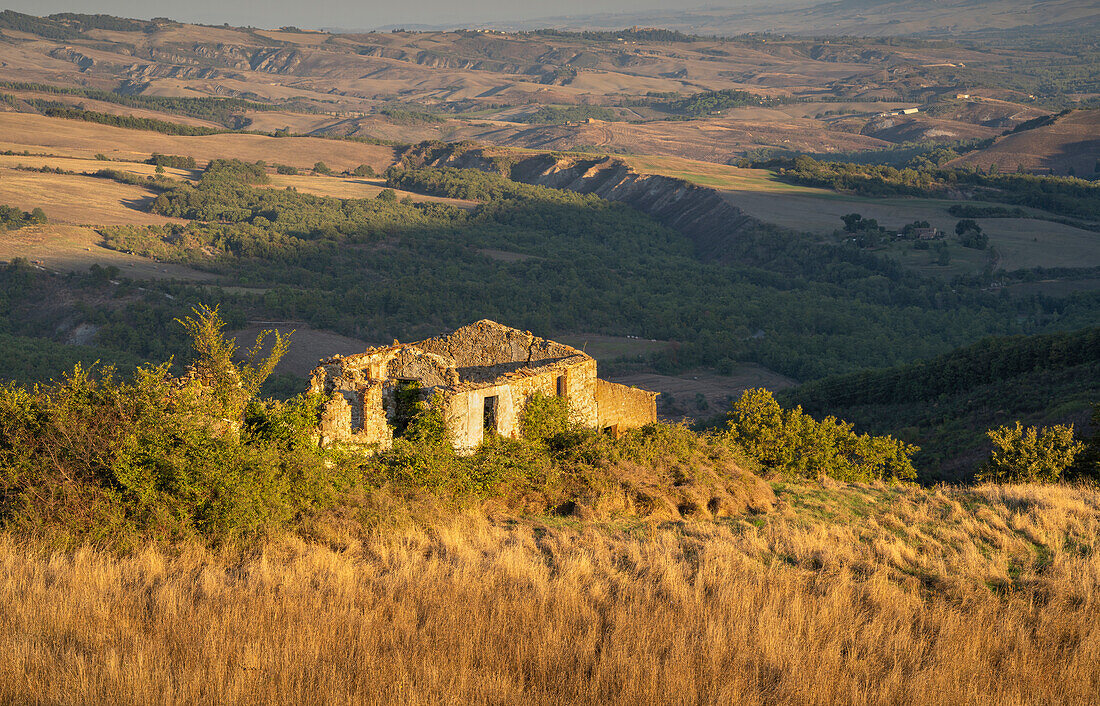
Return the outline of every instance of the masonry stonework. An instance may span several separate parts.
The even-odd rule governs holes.
[[[508,437],[519,437],[523,410],[532,395],[565,396],[574,423],[618,433],[656,420],[656,393],[598,380],[596,361],[580,350],[484,319],[445,335],[413,343],[373,348],[359,354],[322,360],[311,376],[311,391],[328,395],[317,430],[322,444],[351,444],[387,448],[408,423],[418,401],[442,400],[442,414],[457,450],[468,452],[476,448],[490,431]]]

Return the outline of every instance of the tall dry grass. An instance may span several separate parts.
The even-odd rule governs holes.
[[[1095,703],[1100,693],[1100,492],[1080,487],[997,487],[921,490],[876,486],[778,487],[778,509],[768,515],[715,523],[603,526],[551,520],[495,521],[467,514],[434,523],[361,533],[331,525],[309,541],[284,538],[250,551],[151,546],[123,558],[88,548],[59,554],[0,535],[0,703],[621,703],[994,704]]]

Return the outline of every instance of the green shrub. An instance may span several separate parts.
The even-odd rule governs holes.
[[[1023,427],[1018,420],[1014,427],[1004,426],[989,430],[986,434],[995,446],[989,458],[983,465],[976,476],[979,480],[1003,483],[1048,483],[1058,481],[1066,469],[1071,466],[1079,453],[1085,449],[1085,445],[1075,439],[1073,425],[1056,425],[1052,427]]]
[[[222,336],[224,325],[213,310],[204,309],[185,321],[201,356],[187,376],[172,377],[168,364],[138,369],[131,380],[118,379],[110,367],[94,376],[78,364],[63,380],[31,389],[11,385],[0,388],[0,524],[9,529],[54,533],[68,538],[123,546],[141,537],[169,539],[195,537],[218,542],[291,526],[304,515],[329,505],[357,478],[355,467],[342,458],[318,447],[312,436],[321,400],[305,395],[283,402],[260,400],[253,395],[285,348],[280,340],[267,360],[234,364],[234,345]]]
[[[554,397],[537,393],[529,398],[521,414],[520,425],[521,431],[524,438],[537,441],[543,441],[563,433],[569,429],[569,410],[566,398],[562,397]]]
[[[920,449],[890,436],[857,435],[850,424],[831,416],[819,421],[803,413],[801,407],[784,411],[768,390],[759,388],[745,391],[728,415],[728,437],[765,467],[780,472],[802,477],[818,478],[828,476],[844,481],[907,480],[915,478],[916,474],[910,457]]]

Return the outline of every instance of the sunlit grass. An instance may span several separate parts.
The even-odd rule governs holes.
[[[121,558],[89,548],[61,554],[2,535],[0,544],[0,702],[93,703],[525,703],[1089,703],[1100,690],[1100,553],[1100,494],[1092,489],[1030,486],[919,490],[885,486],[775,484],[780,503],[772,513],[720,522],[591,524],[552,518],[490,521],[480,512],[365,530],[350,521],[320,523],[308,540],[284,537],[252,549],[153,546]]]

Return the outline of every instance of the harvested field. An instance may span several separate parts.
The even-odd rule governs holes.
[[[681,179],[703,186],[724,190],[736,191],[815,195],[833,193],[826,190],[792,184],[779,180],[772,171],[765,169],[749,169],[723,164],[673,157],[661,157],[649,155],[625,155],[620,158],[640,173],[662,175]]]
[[[52,103],[63,103],[71,107],[108,114],[166,121],[186,125],[224,130],[224,126],[217,123],[184,115],[166,113],[92,99],[82,96],[48,93],[43,93],[35,91],[15,90],[9,93],[20,99],[35,99],[48,101]]]
[[[244,329],[230,332],[230,336],[236,338],[239,346],[247,348],[253,344],[261,331],[267,329],[279,331],[284,334],[292,333],[290,340],[290,347],[277,368],[276,373],[291,373],[304,376],[317,366],[319,360],[339,354],[346,355],[362,352],[372,344],[330,332],[311,328],[308,324],[300,323],[255,323]]]
[[[111,158],[129,161],[142,161],[154,152],[190,156],[201,162],[230,156],[247,161],[263,160],[270,163],[280,163],[302,168],[310,168],[319,160],[336,170],[347,170],[362,164],[370,164],[377,172],[385,169],[394,162],[394,149],[383,146],[319,138],[277,138],[259,135],[239,134],[223,134],[204,136],[174,136],[156,132],[121,128],[76,120],[68,120],[21,113],[0,113],[0,150],[43,152],[66,156],[91,157],[100,152]]]
[[[302,175],[288,175],[270,174],[270,187],[277,188],[292,187],[301,192],[322,196],[359,199],[374,198],[386,188],[384,179],[360,177],[337,177]],[[399,199],[409,198],[414,201],[444,203],[467,209],[477,206],[479,202],[419,194],[400,190],[394,190]]]
[[[1100,290],[1100,278],[1087,278],[1071,280],[1046,280],[1034,282],[1028,282],[1011,285],[1006,288],[1009,293],[1013,295],[1027,297],[1038,295],[1053,297],[1068,296],[1080,292],[1086,292]]]
[[[948,165],[953,166],[966,164],[979,166],[987,170],[995,164],[1002,172],[1013,172],[1020,168],[1027,170],[1049,170],[1056,174],[1066,175],[1071,172],[1079,176],[1092,174],[1100,157],[1100,109],[1077,110],[1049,125],[1005,136],[988,148],[963,156]]]
[[[51,223],[81,225],[138,225],[161,224],[180,221],[146,212],[144,207],[157,195],[152,190],[91,176],[31,172],[0,167],[0,203],[18,207],[25,210],[42,207]]]
[[[102,238],[93,228],[50,224],[0,232],[0,260],[9,261],[18,257],[24,258],[44,268],[59,271],[83,271],[94,265],[119,267],[121,276],[134,279],[166,279],[201,282],[216,282],[221,280],[218,276],[178,265],[157,262],[149,259],[108,249],[101,246]]]
[[[976,219],[984,233],[988,234],[990,250],[965,249],[952,238],[947,238],[951,262],[947,268],[925,265],[935,259],[934,251],[915,251],[911,242],[894,243],[885,250],[904,264],[913,265],[930,273],[950,277],[980,272],[989,262],[991,257],[995,258],[995,268],[1009,271],[1038,267],[1055,268],[1100,267],[1100,233],[1037,219]],[[948,234],[954,234],[954,220],[946,220]]]
[[[19,166],[38,168],[46,167],[85,174],[93,174],[105,168],[145,177],[156,176],[156,166],[142,162],[126,161],[106,161],[92,158],[27,155],[0,155],[0,167],[13,168]],[[191,170],[178,169],[165,167],[165,176],[180,179],[189,179],[195,175]]]
[[[635,357],[665,350],[669,347],[669,342],[638,338],[609,336],[596,334],[563,334],[551,336],[552,339],[582,350],[599,361],[605,361],[623,357]]]
[[[842,216],[856,211],[866,218],[874,218],[886,228],[898,228],[915,220],[925,220],[941,230],[951,232],[959,219],[947,213],[946,209],[958,201],[912,198],[875,198],[846,195],[823,189],[809,189],[799,192],[784,193],[741,189],[723,191],[722,195],[729,202],[756,218],[795,230],[825,234],[843,228]]]
[[[537,149],[562,150],[580,149],[618,153],[666,156],[708,161],[721,164],[733,160],[745,151],[765,146],[811,152],[841,152],[878,149],[889,146],[889,142],[857,134],[829,129],[816,120],[790,118],[782,121],[769,121],[763,116],[751,122],[719,118],[691,121],[660,121],[635,124],[631,123],[595,121],[571,125],[496,127],[479,131],[454,126],[454,138],[473,139],[499,145]]]

